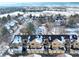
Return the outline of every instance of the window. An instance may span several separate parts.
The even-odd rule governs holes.
[[[56,45],[56,43],[53,43],[53,45]]]
[[[26,43],[27,41],[28,40],[23,41]]]
[[[34,43],[31,44],[34,45]]]
[[[75,44],[78,45],[78,43]]]

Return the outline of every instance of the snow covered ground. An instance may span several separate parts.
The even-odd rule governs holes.
[[[0,45],[0,57],[4,56],[3,55],[9,47],[5,42],[1,44]]]
[[[73,57],[71,55],[64,53],[66,54],[61,54],[55,57]]]
[[[75,12],[71,11],[66,12],[56,11],[43,11],[43,13],[49,13],[54,15],[58,14],[65,15],[69,17],[70,15],[79,14],[79,12]]]
[[[16,43],[21,42],[21,38],[20,37],[16,37],[15,40],[14,37],[14,36],[20,33],[20,29],[24,26],[23,25],[19,25],[19,27],[15,32],[14,34],[13,32],[13,37],[12,38],[13,40],[14,38],[13,44],[15,42]],[[74,16],[74,13],[72,11],[71,13],[67,12],[59,12],[55,11],[57,12],[53,11],[55,12],[51,11],[44,11],[43,14],[44,12],[47,13],[48,12],[54,14],[52,13],[56,14],[60,14],[69,16],[69,15],[73,14]],[[47,31],[45,27],[44,26],[40,26],[42,27],[39,27],[39,31],[40,31],[44,34],[46,34]],[[4,49],[4,48],[0,50],[0,56],[9,48]],[[79,30],[79,29],[72,29],[74,30],[70,29],[66,29],[66,31],[70,31],[73,32],[77,30]],[[30,19],[30,20],[27,19],[26,21],[28,21],[22,24],[28,23],[33,21]],[[13,49],[18,52],[21,51],[22,48],[17,48],[19,49]],[[35,14],[37,13],[32,13],[32,15],[40,16],[39,15],[41,14],[39,13]],[[36,39],[37,42],[41,43],[43,41],[40,39]],[[16,15],[18,13],[16,12],[12,14],[10,15]],[[3,17],[3,15],[1,15],[0,17]],[[11,25],[14,25],[12,22]],[[33,55],[36,56],[40,56],[38,55]],[[64,54],[68,56],[70,55]],[[6,15],[6,14],[4,15],[5,17]],[[0,47],[1,49],[1,44]],[[7,14],[7,15],[8,15],[9,14]],[[54,31],[54,30],[53,29],[53,31]],[[63,38],[62,37],[62,39],[63,39]],[[61,43],[62,43],[62,42],[61,41]]]
[[[8,53],[13,55],[13,54],[17,53],[19,53],[17,54],[22,53],[22,47],[19,46],[18,48],[9,49],[8,52]]]
[[[32,14],[32,16],[40,16],[40,13],[42,15],[46,14],[47,15],[53,15],[51,14],[55,15],[58,14],[65,15],[69,17],[70,15],[79,14],[79,12],[77,11],[73,12],[75,11],[65,11],[67,12],[63,11],[64,12],[58,11],[45,11],[41,12],[30,12],[25,14],[25,15],[23,16]]]
[[[9,13],[0,15],[0,18],[5,17],[3,16],[7,17],[7,15],[13,16],[17,16],[19,12],[19,14],[25,14],[22,12],[17,11],[15,12]]]
[[[35,54],[31,54],[31,55],[26,56],[28,57],[43,57],[41,55]]]
[[[67,34],[72,35],[73,34],[79,36],[78,34],[79,30],[79,28],[67,28],[65,29],[66,33]]]

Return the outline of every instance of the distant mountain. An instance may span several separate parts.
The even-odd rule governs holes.
[[[17,6],[15,7],[22,6],[79,6],[79,2],[28,2],[20,3],[16,2],[18,3],[0,3],[0,7],[8,7]]]

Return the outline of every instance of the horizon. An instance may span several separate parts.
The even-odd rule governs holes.
[[[12,2],[7,2],[9,3],[6,2],[4,3],[0,3],[0,7],[13,7],[26,6],[66,6],[79,7],[79,2],[14,2],[16,3]]]

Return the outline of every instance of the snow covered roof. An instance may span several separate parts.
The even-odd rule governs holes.
[[[20,36],[16,36],[14,39],[13,43],[20,43],[21,41],[21,37]]]
[[[41,34],[46,34],[47,32],[47,31],[46,27],[42,25],[43,26],[39,26],[36,30],[36,34],[43,33]]]
[[[35,42],[42,43],[42,38],[44,37],[40,36],[42,37],[37,37],[35,40],[37,41]]]
[[[10,29],[10,26],[14,26],[17,21],[14,20],[12,21],[11,22],[6,24],[5,27],[8,29]]]
[[[63,36],[61,36],[62,42],[65,42],[65,40]]]
[[[42,26],[40,27],[38,28],[42,30],[46,29],[44,26]]]

